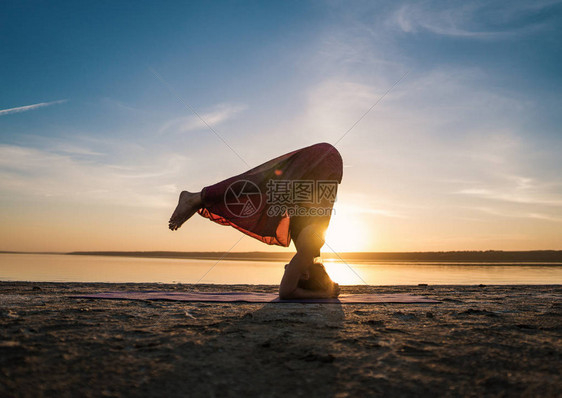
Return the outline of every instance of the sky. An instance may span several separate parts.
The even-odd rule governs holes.
[[[196,215],[177,231],[168,231],[167,224],[181,190],[195,191],[290,151],[319,142],[334,143],[344,159],[344,175],[324,251],[401,251],[562,249],[562,72],[562,1],[292,1],[88,2],[4,1],[0,18],[0,250],[33,251],[118,250],[239,251],[294,250],[268,246]],[[193,112],[197,112],[216,132],[211,131]]]

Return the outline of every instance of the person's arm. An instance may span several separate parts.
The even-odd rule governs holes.
[[[305,266],[297,254],[285,268],[285,271],[279,286],[279,295],[281,299],[297,298],[294,295],[297,289],[302,290],[298,288],[298,283],[300,278],[306,267]]]
[[[299,288],[298,285],[299,280],[302,274],[306,269],[306,265],[301,256],[296,255],[287,266],[280,284],[279,293],[279,297],[282,299],[296,299],[319,298],[336,298],[339,294],[339,285],[335,284],[326,290],[317,290],[315,291]]]
[[[315,257],[319,255],[320,250],[324,243],[322,227],[313,223],[303,228],[295,242],[297,252],[285,269],[285,272],[281,281],[279,291],[279,295],[281,299],[320,298],[330,298],[339,296],[339,285],[334,284],[326,290],[315,291],[303,289],[298,287],[298,283],[301,275],[307,271],[308,265],[312,263]]]

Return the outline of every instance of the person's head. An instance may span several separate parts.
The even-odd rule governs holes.
[[[326,271],[323,265],[318,262],[314,262],[308,268],[307,272],[303,273],[298,283],[298,287],[303,289],[316,291],[321,290],[327,290],[332,287],[334,283],[329,276]]]

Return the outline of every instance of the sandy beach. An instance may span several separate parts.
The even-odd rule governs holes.
[[[0,285],[0,396],[5,397],[81,396],[92,397],[155,396],[230,397],[245,396],[282,397],[291,395],[313,397],[406,396],[493,396],[556,397],[562,389],[562,286],[449,286],[343,287],[343,293],[413,293],[441,300],[439,304],[402,304],[356,305],[201,303],[73,299],[69,295],[117,290],[220,291],[275,291],[276,286],[258,286],[61,283],[34,283],[4,282]]]

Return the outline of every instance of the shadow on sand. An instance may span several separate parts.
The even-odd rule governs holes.
[[[212,397],[247,396],[335,396],[337,370],[334,364],[334,344],[342,328],[344,316],[341,304],[322,305],[318,304],[264,304],[259,309],[242,313],[236,311],[236,316],[225,317],[217,323],[202,325],[198,333],[203,337],[198,341],[190,341],[174,348],[175,358],[169,365],[169,370],[147,381],[139,390],[151,394],[175,396]]]

